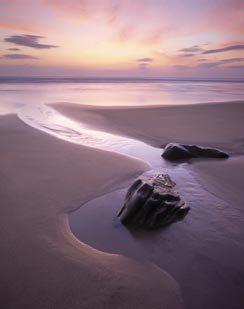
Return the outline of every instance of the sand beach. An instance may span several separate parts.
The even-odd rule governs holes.
[[[1,151],[1,203],[2,207],[1,226],[1,302],[5,308],[172,308],[204,308],[204,304],[217,305],[227,309],[231,300],[237,307],[243,303],[242,293],[243,287],[239,273],[243,273],[242,248],[239,241],[243,228],[237,225],[236,255],[223,259],[228,270],[227,274],[232,276],[234,281],[219,287],[217,296],[211,301],[211,293],[202,293],[205,284],[211,282],[211,278],[194,277],[189,267],[189,261],[182,256],[181,268],[173,266],[180,253],[201,262],[202,257],[198,257],[199,249],[195,247],[194,234],[199,223],[199,235],[195,236],[198,242],[203,235],[201,226],[210,226],[206,219],[212,214],[206,212],[209,208],[208,201],[200,200],[199,214],[195,215],[183,224],[179,223],[171,227],[179,250],[174,252],[174,244],[164,247],[161,237],[167,237],[168,231],[163,231],[158,234],[138,239],[139,245],[151,250],[150,242],[154,243],[151,254],[146,253],[143,259],[138,256],[137,240],[135,238],[131,252],[126,246],[121,250],[116,243],[120,243],[121,239],[115,240],[116,232],[112,227],[103,230],[108,246],[98,239],[92,247],[93,232],[91,212],[83,215],[83,228],[87,228],[89,236],[84,231],[82,241],[78,240],[71,232],[68,221],[68,215],[88,202],[112,192],[127,188],[132,179],[150,169],[150,165],[138,159],[110,151],[104,151],[67,142],[28,126],[14,115],[1,116],[0,125]],[[60,103],[52,106],[55,110],[95,130],[100,130],[139,140],[159,148],[169,142],[195,143],[199,145],[217,147],[229,152],[232,156],[226,160],[210,160],[190,162],[184,167],[192,173],[203,189],[221,199],[242,217],[243,213],[242,203],[243,193],[244,103],[240,102],[175,106],[132,108],[134,107],[95,107]],[[94,212],[94,235],[101,232],[99,222],[112,221],[108,207],[106,213],[99,213],[99,221]],[[220,271],[216,259],[214,264],[206,260],[200,267],[202,274],[214,265],[216,272]],[[179,234],[186,233],[187,247],[179,248]],[[230,293],[235,290],[235,301],[224,295],[228,288]],[[205,239],[202,244],[206,254],[213,246],[207,247]],[[198,296],[191,300],[192,284],[194,292],[198,291]],[[175,176],[174,179],[181,189],[181,180]],[[230,224],[235,224],[235,219],[229,217]],[[186,286],[190,289],[189,295],[185,292]],[[174,262],[168,264],[164,262],[168,259]],[[234,245],[233,238],[227,245]],[[232,267],[238,270],[238,277]],[[187,223],[187,231],[183,230]],[[220,226],[216,225],[216,232]],[[201,209],[206,206],[205,212]]]

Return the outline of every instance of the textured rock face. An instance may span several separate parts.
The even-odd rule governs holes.
[[[123,224],[133,227],[149,229],[154,229],[165,226],[176,221],[183,219],[189,210],[189,208],[186,204],[180,197],[175,188],[175,184],[167,174],[161,174],[159,175],[150,177],[146,179],[139,179],[135,181],[129,189],[126,195],[124,204],[118,215]]]
[[[182,160],[193,158],[228,158],[229,156],[228,154],[224,152],[217,149],[211,148],[205,148],[194,145],[184,145],[175,143],[171,143],[166,146],[162,155],[162,157],[166,159],[171,161]]]

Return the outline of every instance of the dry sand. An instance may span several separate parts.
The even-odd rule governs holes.
[[[72,144],[55,138],[27,126],[13,115],[0,117],[0,194],[1,198],[0,237],[1,248],[0,267],[0,308],[36,308],[61,308],[89,308],[181,308],[181,301],[178,285],[170,276],[159,268],[149,263],[140,263],[117,254],[108,254],[94,249],[78,241],[70,231],[67,218],[67,213],[76,208],[89,199],[119,187],[123,181],[145,170],[148,166],[141,161],[117,154]]]
[[[14,116],[5,116],[0,118],[0,130],[1,160],[0,164],[1,226],[0,302],[3,308],[145,308],[181,308],[181,301],[178,285],[169,275],[151,264],[142,264],[134,260],[115,254],[108,254],[94,249],[78,241],[70,231],[66,214],[86,201],[117,188],[126,180],[148,168],[143,162],[119,155],[65,142],[28,127]],[[244,154],[244,102],[233,102],[232,103],[143,108],[97,108],[85,106],[65,104],[55,105],[56,109],[67,116],[100,130],[112,132],[142,140],[154,146],[159,147],[169,142],[195,143],[202,145],[218,147],[236,154]],[[204,162],[197,162],[189,166],[202,184],[213,193],[228,201],[236,197],[236,204],[243,200],[242,186],[243,182],[243,157],[239,156],[227,161],[211,161],[211,166]],[[206,294],[213,298],[218,284],[213,283]],[[203,286],[200,282],[208,282],[203,273],[199,280],[199,292]],[[243,286],[239,275],[238,290]],[[188,228],[188,239],[194,238]],[[189,242],[189,252],[195,251]],[[205,300],[203,299],[201,308],[204,308]],[[223,290],[218,290],[219,297]],[[187,272],[184,278],[188,281]],[[226,169],[222,178],[222,170]],[[219,262],[216,258],[216,268]],[[197,272],[192,268],[193,274]]]
[[[99,129],[116,133],[141,140],[155,147],[160,147],[170,142],[195,143],[199,145],[203,145],[217,147],[236,153],[244,153],[244,132],[243,128],[244,118],[244,102],[228,102],[224,103],[210,103],[190,105],[153,107],[116,107],[101,107],[83,106],[76,104],[70,104],[62,103],[52,106],[65,115]]]

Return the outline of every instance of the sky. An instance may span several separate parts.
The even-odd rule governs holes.
[[[0,0],[0,76],[48,76],[84,77],[88,76],[109,77],[157,77],[196,78],[208,77],[217,78],[244,78],[244,0],[69,0]]]

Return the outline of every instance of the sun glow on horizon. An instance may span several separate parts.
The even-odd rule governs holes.
[[[188,0],[183,3],[179,1],[153,0],[118,1],[114,0],[92,0],[88,1],[72,0],[38,0],[34,2],[29,0],[13,1],[0,0],[0,34],[1,38],[0,63],[2,75],[27,75],[33,72],[40,75],[44,72],[48,75],[56,71],[59,75],[76,74],[83,75],[90,74],[111,75],[115,73],[119,75],[162,76],[220,76],[224,75],[238,77],[243,76],[244,66],[244,44],[243,40],[244,22],[244,2],[239,0],[211,1],[199,1]]]

